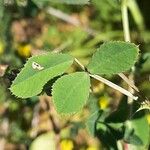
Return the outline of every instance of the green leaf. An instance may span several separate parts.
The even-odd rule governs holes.
[[[43,87],[47,82],[55,77],[60,75],[64,73],[69,67],[73,62],[73,58],[69,55],[65,54],[56,54],[48,53],[48,54],[31,57],[27,62],[24,67],[14,81],[10,88],[11,92],[18,97],[26,98],[34,96],[40,93],[41,92]]]
[[[94,54],[92,58],[87,67],[88,71],[94,74],[116,74],[129,70],[134,64],[137,58],[138,54],[138,47],[132,43],[127,42],[123,42],[116,41],[112,42],[107,42],[100,46],[100,47]]]
[[[98,122],[96,126],[97,131],[96,132],[97,136],[102,142],[108,150],[117,150],[117,140],[115,136],[113,134],[109,128],[106,124],[102,122]]]
[[[96,124],[97,120],[100,115],[100,111],[98,110],[96,111],[91,114],[90,115],[86,121],[86,125],[87,129],[90,134],[90,135],[95,136],[96,130]]]
[[[87,102],[87,106],[89,110],[90,114],[95,113],[95,111],[99,111],[100,109],[100,108],[98,104],[98,100],[99,100],[95,95],[91,94],[90,93],[89,98]]]
[[[88,119],[87,117],[85,124],[86,122],[86,127],[90,135],[95,136],[96,130],[96,123],[98,119],[101,114],[100,109],[98,105],[98,99],[93,95],[91,93],[87,102],[87,106],[89,110],[89,114]]]
[[[46,133],[41,135],[34,140],[31,145],[29,150],[42,150],[40,149],[47,150],[56,150],[56,147],[55,136],[53,132],[48,132],[50,133]]]
[[[77,72],[67,75],[66,75],[60,78],[54,83],[53,88],[52,95],[54,103],[55,106],[58,113],[64,114],[68,114],[75,113],[81,110],[81,109],[86,102],[88,98],[89,94],[90,84],[90,78],[88,74],[84,72]]]
[[[139,112],[135,114],[134,118],[131,118],[133,119],[125,122],[126,132],[125,130],[124,140],[129,143],[134,145],[138,145],[139,147],[139,149],[146,149],[146,147],[148,147],[150,136],[150,130],[148,122],[146,117],[143,113],[143,116],[141,116],[143,112]],[[132,131],[134,132],[131,132]]]

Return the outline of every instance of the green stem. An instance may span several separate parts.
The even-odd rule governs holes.
[[[128,0],[122,0],[122,4],[121,8],[122,16],[123,29],[124,33],[124,38],[126,42],[130,42],[131,41],[130,38],[130,31],[129,27],[128,12],[128,5],[127,7],[128,3]],[[128,96],[129,111],[129,118],[131,118],[133,113],[133,98],[129,98]],[[130,73],[129,78],[134,84],[134,71],[133,73],[134,68],[132,68],[132,72]],[[133,95],[134,91],[133,89],[129,87],[129,90]],[[127,150],[131,148],[129,143],[127,149]],[[130,121],[129,124],[130,126]]]
[[[122,18],[123,28],[124,34],[124,38],[126,42],[130,42],[131,41],[130,36],[129,22],[128,17],[128,0],[122,0],[121,8]],[[134,68],[132,68],[132,71],[129,76],[130,80],[133,81],[134,84],[133,78],[134,80],[134,76],[133,72]],[[128,99],[128,103],[130,104],[134,101],[132,99]],[[130,92],[133,93],[134,93],[134,90],[133,89],[129,87]],[[131,110],[130,112],[132,112],[132,107]]]
[[[128,0],[122,0],[121,10],[122,14],[122,18],[123,28],[124,34],[124,38],[126,42],[130,42],[130,33],[129,26],[128,15],[128,11],[127,4]]]

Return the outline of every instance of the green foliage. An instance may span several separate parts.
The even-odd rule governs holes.
[[[98,119],[100,115],[100,108],[99,110],[97,99],[94,95],[90,94],[87,104],[87,105],[89,108],[89,112],[90,112],[89,116],[86,121],[86,127],[88,131],[90,134],[91,135],[94,137],[96,135],[95,130],[96,132],[96,124]]]
[[[50,53],[48,54],[36,56],[33,57],[28,60],[24,67],[14,81],[10,88],[11,92],[18,97],[26,98],[34,96],[40,93],[41,92],[43,87],[47,82],[55,77],[60,75],[64,73],[73,62],[73,58],[69,55],[65,54],[54,54]]]
[[[3,1],[0,1],[0,20],[3,16],[4,10],[4,6]]]
[[[142,150],[144,149],[148,149],[149,139],[150,138],[149,134],[146,134],[150,132],[149,127],[149,125],[145,116],[140,112],[138,112],[132,119],[125,122],[125,127],[124,140],[128,143],[132,144],[131,147],[132,148],[134,147],[135,150],[137,149]],[[136,147],[137,146],[139,147]]]
[[[40,8],[44,6],[50,2],[49,0],[41,0],[43,1],[35,0],[31,0]]]
[[[96,123],[98,122],[96,122],[98,118],[100,115],[99,110],[96,111],[91,114],[90,115],[87,120],[86,122],[86,126],[88,130],[89,133],[93,136],[97,135],[96,134]]]
[[[53,101],[57,111],[58,112],[62,114],[68,114],[75,113],[81,110],[81,109],[86,102],[88,98],[90,86],[90,78],[88,74],[83,72],[78,72],[74,73],[71,74],[67,75],[66,75],[57,80],[53,86],[53,91],[52,93]]]
[[[101,149],[116,150],[125,149],[127,144],[128,149],[137,150],[148,149],[149,137],[149,127],[145,113],[138,115],[134,115],[146,111],[142,109],[150,109],[149,105],[150,87],[149,77],[150,61],[149,56],[150,42],[149,23],[144,25],[144,21],[149,22],[146,18],[149,18],[148,7],[149,2],[143,1],[129,0],[128,6],[131,31],[131,38],[133,42],[140,45],[141,50],[139,60],[134,68],[133,74],[136,85],[140,91],[139,95],[138,108],[132,111],[134,114],[131,113],[131,106],[127,103],[126,98],[95,80],[91,80],[92,85],[90,90],[90,79],[88,74],[104,74],[108,75],[115,74],[129,70],[134,65],[139,51],[137,46],[131,43],[125,42],[106,42],[113,40],[123,40],[123,34],[121,25],[120,0],[92,0],[92,6],[88,6],[84,7],[75,5],[89,4],[90,0],[5,0],[5,6],[1,0],[0,3],[0,26],[1,29],[0,34],[1,51],[0,58],[0,72],[3,71],[3,64],[8,65],[8,72],[1,80],[3,84],[0,83],[0,122],[1,134],[5,141],[6,149],[10,144],[15,145],[14,149],[28,149],[32,150],[47,149],[57,149],[63,138],[73,139],[74,149],[90,149],[87,141],[89,137],[86,133],[80,134],[79,130],[85,128],[85,123],[90,135],[95,136],[100,139],[101,146],[96,149]],[[19,68],[25,63],[25,59],[18,52],[18,46],[29,44],[32,48],[29,53],[35,52],[31,50],[39,48],[35,53],[46,51],[53,49],[63,50],[69,54],[50,54],[31,57],[13,82],[10,89],[16,97],[12,96],[7,89],[10,85],[10,80],[16,75],[9,76],[12,68],[15,69]],[[76,72],[80,70],[77,65],[72,65],[70,72],[75,72],[68,75],[63,74],[73,63],[73,59],[70,55],[74,56],[84,65],[89,64],[84,72]],[[102,109],[99,107],[100,99],[104,94],[110,97],[108,106]],[[72,116],[64,116],[61,119],[53,109],[53,104],[51,104],[51,97],[58,114],[68,114],[79,113]],[[60,18],[52,14],[50,15],[48,10],[49,6],[60,13]],[[75,19],[82,23],[76,27],[67,23]],[[124,87],[124,85],[117,77],[109,78]],[[28,98],[27,100],[21,101],[15,97]],[[104,44],[94,53],[96,47],[103,43]],[[89,63],[89,59],[93,53],[92,59]],[[50,130],[53,132],[41,134]],[[145,100],[140,105],[141,99]],[[134,31],[139,28],[139,32]],[[146,14],[147,17],[141,17]],[[63,19],[64,16],[69,19]],[[118,100],[121,102],[118,106]],[[90,142],[93,146],[96,144]],[[70,3],[71,6],[65,5]],[[26,53],[25,49],[22,53]],[[145,99],[140,95],[144,95]],[[84,107],[84,111],[80,111]],[[84,134],[85,138],[81,138]]]
[[[87,123],[89,131],[92,135],[95,135],[100,138],[105,145],[108,149],[118,149],[117,146],[117,141],[119,140],[123,140],[127,143],[128,143],[132,144],[130,145],[129,146],[131,150],[133,146],[135,150],[140,149],[140,150],[147,149],[149,141],[149,134],[146,134],[150,132],[149,130],[149,126],[146,118],[143,112],[139,112],[130,119],[128,119],[129,115],[130,107],[127,103],[127,101],[121,101],[116,111],[113,112],[109,114],[108,113],[105,109],[105,111],[99,111],[96,116],[96,112],[90,115],[88,120]],[[134,105],[136,104],[133,104],[134,108],[135,107]],[[95,116],[95,120],[94,118]],[[93,129],[94,127],[94,131]]]
[[[57,3],[61,3],[75,5],[80,5],[89,4],[89,0],[41,0],[43,1],[35,0],[31,0],[39,7],[43,7],[44,5],[49,4],[49,2]]]
[[[115,74],[127,71],[128,70],[133,66],[137,58],[138,54],[138,50],[137,46],[131,43],[124,42],[120,42],[116,41],[118,42],[107,42],[102,45],[93,55],[93,56],[87,67],[90,72],[94,74],[106,74],[110,75],[111,74]]]
[[[112,25],[112,23],[120,21],[121,17],[120,10],[120,4],[119,6],[118,0],[111,0],[113,1],[107,0],[101,0],[101,2],[98,1],[100,0],[92,0],[92,2],[95,6],[98,18],[98,20],[102,20],[108,23],[106,24],[105,24],[107,28],[110,25]]]
[[[12,123],[11,123],[10,127],[11,135],[13,136],[10,137],[12,141],[16,142],[20,141],[24,142],[24,141],[26,134],[26,133],[22,131],[20,125],[19,126],[18,122],[14,122]]]
[[[56,54],[48,53],[48,54],[37,56],[31,57],[27,62],[24,67],[14,81],[10,88],[11,92],[18,97],[26,98],[34,96],[38,94],[42,91],[43,86],[50,80],[64,73],[69,66],[73,63],[73,59],[70,55],[66,54]],[[113,74],[122,72],[128,70],[134,64],[138,54],[138,48],[134,44],[123,42],[107,42],[100,47],[94,54],[87,68],[90,73],[97,74]],[[54,101],[55,106],[58,112],[63,114],[68,113],[74,113],[80,110],[85,103],[88,97],[90,84],[89,75],[84,72],[79,72],[81,73],[76,73],[64,76],[57,80],[53,87],[53,93],[52,93]],[[70,106],[73,104],[74,108]]]
[[[4,102],[6,99],[6,93],[5,89],[1,84],[0,86],[0,95],[1,95],[0,99],[0,103]]]

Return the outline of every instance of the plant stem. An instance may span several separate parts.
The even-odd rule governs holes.
[[[81,69],[85,71],[85,68],[83,64],[76,58],[74,59],[77,64],[81,67]]]
[[[128,17],[128,0],[122,0],[121,10],[122,14],[122,18],[123,28],[124,34],[124,38],[126,42],[130,42],[131,41],[130,36],[129,24]],[[129,76],[129,80],[131,80],[134,85],[134,68],[133,66],[132,71]],[[128,102],[129,104],[132,104],[133,100],[134,99],[128,98]],[[129,87],[129,90],[133,95],[134,91],[133,89]],[[132,113],[132,105],[131,105],[130,114]]]
[[[129,28],[128,13],[127,4],[128,0],[123,0],[122,2],[121,9],[122,15],[122,19],[124,34],[124,38],[126,42],[130,42],[130,32]]]
[[[123,88],[119,86],[104,78],[100,76],[96,75],[89,74],[90,76],[98,80],[99,81],[100,81],[109,86],[113,88],[118,91],[119,91],[125,95],[133,99],[133,100],[137,100],[139,98],[135,96],[131,93]]]
[[[134,100],[137,100],[139,98],[135,96],[131,93],[125,89],[119,86],[104,78],[98,75],[94,75],[89,73],[89,77],[90,76],[95,79],[107,85],[116,90],[129,97]],[[75,58],[75,62],[82,68],[82,70],[86,71],[85,70],[84,64],[83,66],[82,64],[79,60]]]
[[[123,73],[119,73],[118,75],[132,88],[136,91],[139,92],[138,88],[135,86],[133,81],[126,77]]]

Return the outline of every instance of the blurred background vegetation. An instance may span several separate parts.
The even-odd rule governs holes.
[[[48,150],[62,149],[60,150],[70,150],[74,149],[79,150],[100,150],[106,149],[105,145],[101,140],[90,135],[85,128],[85,121],[89,113],[88,107],[85,107],[82,112],[76,115],[65,117],[58,116],[52,104],[51,97],[46,95],[38,96],[26,100],[18,99],[11,95],[8,89],[12,81],[16,76],[25,62],[30,56],[51,51],[61,51],[69,53],[77,58],[85,65],[89,62],[88,61],[95,50],[101,44],[106,41],[115,40],[123,40],[123,32],[120,5],[120,0],[92,0],[89,5],[70,5],[57,3],[53,0],[0,0],[0,150],[24,150],[28,149],[35,150],[47,150],[47,147],[52,147]],[[136,64],[135,79],[135,83],[144,97],[150,98],[150,12],[150,0],[129,0],[129,17],[131,36],[131,41],[140,46],[140,56],[138,61]],[[93,80],[93,88],[94,98],[92,97],[96,103],[98,108],[107,112],[111,112],[116,109],[119,103],[122,99],[126,99],[122,94],[106,86],[102,83]],[[127,88],[126,84],[117,76],[109,76],[108,79],[123,87]],[[150,126],[150,114],[146,113],[146,117]],[[73,66],[70,72],[80,69],[76,66]],[[108,141],[112,137],[108,137]]]

